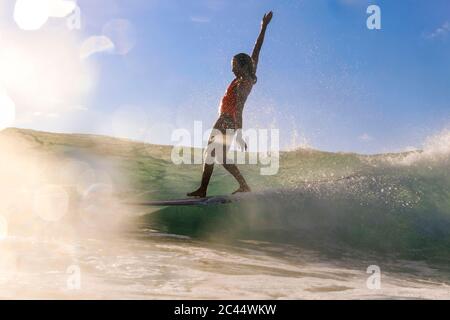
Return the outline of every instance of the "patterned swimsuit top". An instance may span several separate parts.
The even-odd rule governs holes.
[[[231,116],[236,122],[237,110],[237,99],[236,88],[238,83],[238,79],[234,79],[230,84],[227,89],[224,96],[223,97],[220,105],[220,109],[219,111],[221,115],[224,114]]]

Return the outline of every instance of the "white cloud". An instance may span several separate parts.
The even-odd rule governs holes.
[[[212,20],[208,17],[200,16],[191,16],[190,19],[192,22],[197,23],[208,23]]]
[[[447,21],[444,23],[434,31],[426,36],[430,39],[438,38],[442,38],[447,36],[450,31],[450,22],[448,21]]]
[[[368,142],[373,140],[373,136],[372,138],[369,134],[366,133],[364,133],[358,137],[358,139],[364,142]]]
[[[115,48],[114,44],[108,37],[104,36],[91,36],[82,43],[80,50],[80,58],[84,59],[95,53],[102,52],[112,52]]]

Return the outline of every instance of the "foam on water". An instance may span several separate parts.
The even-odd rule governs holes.
[[[400,159],[396,159],[398,163],[404,165],[413,165],[422,162],[422,163],[426,161],[434,163],[443,161],[447,162],[450,158],[450,130],[446,129],[439,133],[427,138],[424,143],[422,150],[417,150],[409,152],[406,156]]]
[[[10,255],[0,258],[0,298],[58,298],[62,299],[85,298],[110,299],[118,298],[157,299],[343,299],[415,298],[429,299],[450,297],[448,284],[440,272],[424,263],[412,263],[408,261],[381,261],[378,257],[342,256],[337,259],[319,255],[313,251],[299,249],[295,247],[261,242],[241,243],[239,247],[233,246],[213,245],[202,242],[161,237],[153,238],[148,233],[146,240],[124,237],[107,243],[100,239],[79,242],[77,246],[62,241],[38,242],[21,238],[9,239]],[[382,280],[380,289],[372,290],[367,287],[367,267],[375,263],[381,264]],[[79,289],[74,290],[66,285],[71,276],[67,269],[74,266],[78,267],[82,275]],[[20,252],[25,250],[33,253],[20,259]],[[404,265],[409,266],[409,270],[405,270]]]

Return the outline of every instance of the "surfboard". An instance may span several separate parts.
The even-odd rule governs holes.
[[[129,203],[130,205],[143,206],[156,206],[154,207],[163,206],[189,206],[202,205],[223,204],[230,203],[237,199],[236,197],[230,196],[209,196],[211,197],[199,198],[176,199],[170,200],[165,200],[147,201],[143,202]]]

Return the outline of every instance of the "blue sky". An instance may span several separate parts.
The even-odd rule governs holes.
[[[272,127],[280,129],[281,144],[284,148],[305,144],[321,150],[373,153],[403,150],[408,147],[419,147],[426,137],[447,128],[450,118],[450,3],[446,0],[406,0],[384,1],[348,0],[248,0],[244,1],[220,0],[167,1],[149,0],[78,0],[81,11],[81,29],[68,31],[61,19],[52,19],[38,31],[14,31],[14,20],[3,22],[9,32],[16,34],[26,33],[31,37],[64,29],[77,44],[94,35],[107,34],[118,48],[124,42],[127,53],[100,52],[83,59],[82,66],[91,69],[91,84],[80,99],[74,98],[70,103],[79,107],[77,113],[52,111],[53,116],[39,121],[18,121],[18,126],[55,131],[104,133],[141,139],[155,143],[170,143],[170,131],[180,127],[192,129],[194,120],[202,120],[207,128],[214,123],[220,99],[233,76],[230,70],[230,60],[235,53],[251,51],[259,30],[260,20],[265,11],[274,10],[274,16],[262,50],[258,72],[258,82],[249,98],[244,114],[244,127]],[[378,4],[381,9],[382,30],[366,29],[366,9],[369,4]],[[117,38],[104,27],[116,19],[126,20],[128,28]],[[7,7],[0,16],[7,17],[11,6]],[[16,102],[19,114],[21,103]],[[113,126],[104,125],[112,120]]]

